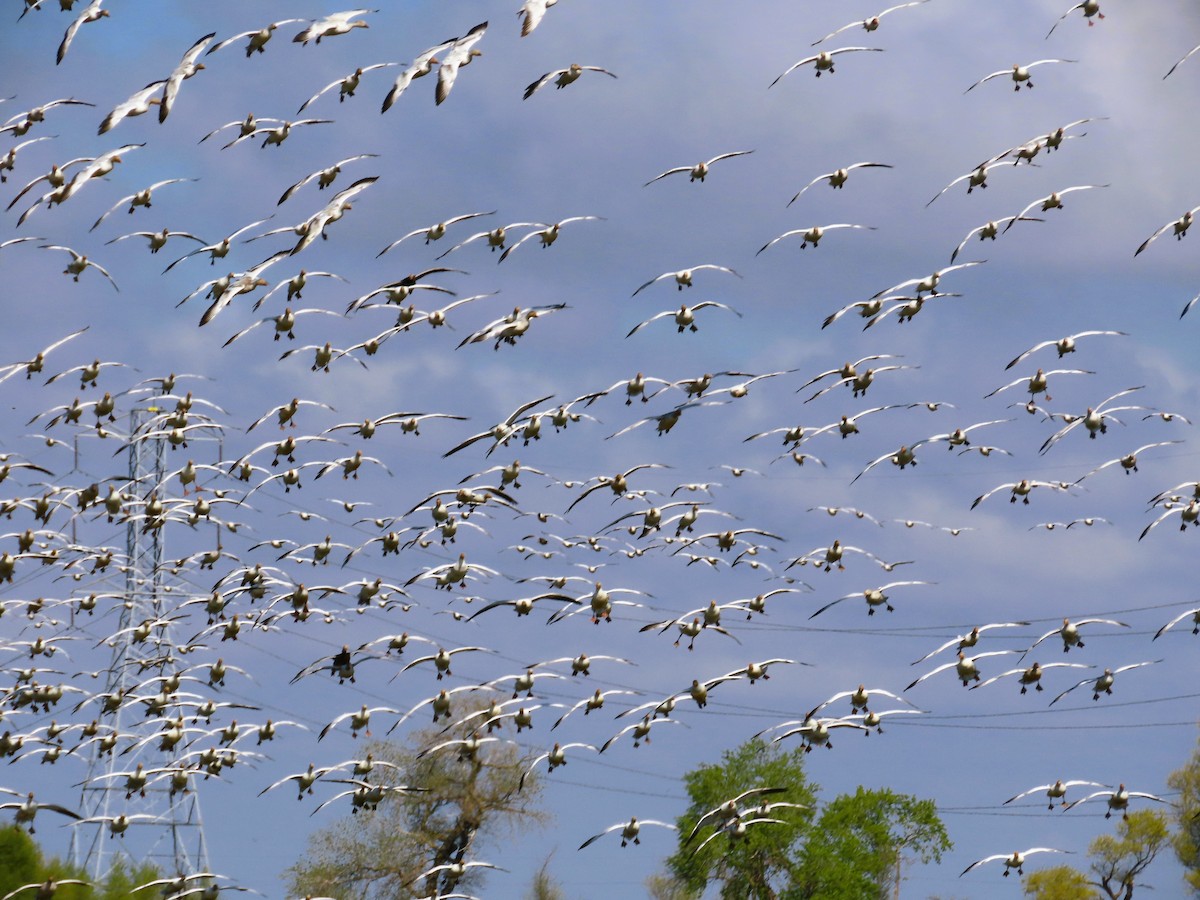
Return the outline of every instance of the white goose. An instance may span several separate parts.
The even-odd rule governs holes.
[[[828,51],[822,51],[815,55],[807,57],[796,62],[776,78],[768,87],[773,87],[788,74],[797,69],[810,63],[814,64],[815,75],[819,78],[823,71],[834,72],[835,56],[842,53],[862,51],[875,52],[883,52],[883,48],[851,47],[844,47]]]
[[[721,160],[747,155],[755,151],[751,150],[722,153],[705,161],[696,164],[692,166],[682,166],[671,168],[656,176],[642,186],[647,186],[672,174],[688,173],[690,182],[699,181],[703,183],[712,165]]]
[[[1078,60],[1056,58],[1039,60],[1026,64],[1013,64],[1010,69],[1001,70],[985,76],[975,83],[968,87],[964,94],[969,92],[980,85],[992,79],[1006,75],[1010,76],[1014,84],[1014,91],[1019,91],[1022,84],[1029,88],[1033,87],[1030,70],[1039,65],[1051,63],[1074,63]]]
[[[813,42],[811,46],[815,46],[831,38],[844,31],[857,27],[862,27],[866,32],[871,33],[877,30],[880,26],[882,17],[892,12],[922,4],[929,0],[908,0],[910,1],[886,9],[861,21],[855,21],[843,26]]]

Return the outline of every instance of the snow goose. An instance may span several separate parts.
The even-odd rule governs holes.
[[[640,844],[639,834],[642,827],[646,825],[652,825],[665,828],[672,831],[678,830],[674,824],[648,819],[640,819],[633,817],[626,823],[618,823],[609,827],[584,841],[578,849],[583,849],[602,837],[608,834],[619,831],[621,835],[621,847],[625,847],[629,843]]]
[[[1115,676],[1122,672],[1158,663],[1164,661],[1160,660],[1147,661],[1131,664],[1113,669],[1105,668],[1101,676],[1093,678],[1089,677],[1066,689],[1052,700],[1050,705],[1053,705],[1072,691],[1083,686],[1090,686],[1093,691],[1093,701],[1098,700],[1101,694],[1111,695]]]
[[[1111,818],[1113,811],[1121,811],[1124,818],[1128,817],[1128,806],[1131,798],[1142,798],[1164,803],[1169,802],[1160,797],[1146,792],[1129,791],[1122,782],[1116,790],[1109,789],[1096,792],[1085,796],[1067,805],[1068,809],[1092,799],[1106,798],[1108,808],[1105,814],[1105,818]]]
[[[331,14],[316,20],[312,20],[311,24],[293,37],[293,42],[305,45],[311,40],[319,44],[322,38],[347,34],[357,28],[369,28],[369,23],[358,17],[379,11],[368,9],[355,9]]]
[[[807,57],[796,62],[776,78],[768,87],[772,87],[794,70],[810,63],[814,64],[815,75],[819,78],[823,71],[834,72],[835,61],[834,56],[841,53],[858,51],[883,52],[883,48],[852,47],[845,47],[827,51],[822,51],[815,55]]]
[[[1061,197],[1068,193],[1075,191],[1091,189],[1106,188],[1109,184],[1100,184],[1098,185],[1077,185],[1053,192],[1045,197],[1037,199],[1028,205],[1006,225],[1004,231],[1009,230],[1016,221],[1023,218],[1036,207],[1040,207],[1040,211],[1046,212],[1052,209],[1064,209]]]
[[[1049,852],[1058,853],[1070,852],[1051,848],[1036,847],[1021,851],[1015,851],[1011,854],[995,854],[975,861],[960,873],[960,877],[975,868],[992,861],[1003,860],[1005,868],[1002,874],[1007,877],[1012,869],[1016,870],[1018,875],[1023,875],[1023,865],[1029,856],[1039,853]]]
[[[886,9],[861,21],[854,21],[843,26],[813,42],[811,46],[816,46],[844,31],[857,27],[861,27],[869,33],[876,31],[880,27],[882,17],[895,11],[922,4],[929,0],[908,0],[910,1]]]
[[[1182,58],[1177,61],[1163,77],[1163,81],[1172,74],[1176,69],[1180,65],[1200,50],[1200,45],[1197,46],[1188,51]]]
[[[1039,449],[1039,454],[1043,454],[1064,437],[1079,424],[1083,424],[1088,433],[1089,438],[1094,439],[1098,433],[1107,433],[1107,421],[1112,421],[1121,424],[1113,413],[1128,410],[1147,411],[1146,407],[1134,405],[1119,406],[1113,407],[1109,405],[1112,401],[1144,388],[1144,386],[1136,386],[1116,393],[1102,401],[1094,407],[1089,406],[1083,415],[1058,414],[1058,417],[1066,419],[1067,424],[1044,442]]]
[[[1075,484],[1079,484],[1085,479],[1110,466],[1119,464],[1127,475],[1138,470],[1137,463],[1139,454],[1154,447],[1182,443],[1176,440],[1146,444],[1129,453],[1103,463],[1076,480]]]
[[[875,226],[842,223],[823,225],[817,225],[789,230],[772,239],[757,251],[757,256],[774,244],[788,237],[796,235],[802,236],[800,248],[805,249],[810,243],[815,248],[828,231],[845,228],[854,229],[877,230]]]
[[[673,279],[679,292],[685,287],[692,288],[694,281],[694,274],[699,271],[710,269],[727,273],[739,278],[743,277],[731,268],[714,264],[703,264],[671,272],[666,272],[654,277],[637,288],[631,296],[635,296],[643,290],[662,280]]]
[[[1022,479],[1016,482],[1006,483],[997,486],[980,495],[972,502],[971,510],[994,494],[1007,489],[1011,491],[1010,503],[1015,503],[1019,497],[1024,505],[1029,505],[1029,495],[1033,489],[1040,487],[1058,491],[1066,491],[1071,485],[1064,482],[1049,482],[1027,479]]]
[[[101,8],[102,0],[91,0],[87,7],[73,20],[66,30],[57,50],[56,63],[61,64],[80,28],[85,24],[95,22],[111,15],[110,11]]]
[[[992,79],[1006,75],[1010,76],[1014,84],[1014,91],[1019,91],[1023,82],[1028,89],[1033,87],[1030,70],[1036,66],[1049,63],[1075,63],[1079,60],[1063,59],[1044,59],[1025,64],[1013,64],[1010,69],[1001,70],[985,76],[967,88],[964,94]]]
[[[159,106],[158,121],[164,123],[169,114],[177,97],[183,81],[194,76],[198,71],[205,68],[203,63],[198,62],[199,57],[215,36],[215,31],[200,38],[185,52],[180,62],[171,73],[166,80]]]
[[[382,103],[381,114],[387,112],[391,107],[407,89],[414,79],[428,75],[436,65],[440,65],[440,60],[435,55],[449,49],[455,42],[450,40],[422,52],[396,79]]]
[[[1099,0],[1084,0],[1072,6],[1058,19],[1047,33],[1046,38],[1047,40],[1058,26],[1063,21],[1073,12],[1078,11],[1082,12],[1087,21],[1087,25],[1091,27],[1095,24],[1093,17],[1101,19],[1105,18],[1104,14],[1100,11],[1100,5]]]
[[[1049,340],[1040,342],[1020,354],[1008,363],[1005,368],[1010,369],[1032,354],[1044,348],[1054,346],[1060,359],[1067,353],[1074,353],[1077,348],[1077,341],[1082,338],[1092,336],[1128,336],[1127,332],[1108,330],[1091,330],[1072,334],[1056,340]]]
[[[527,100],[543,87],[552,82],[555,84],[556,90],[561,89],[577,81],[585,71],[592,71],[602,73],[613,78],[618,78],[615,74],[601,67],[572,64],[566,68],[555,70],[545,74],[526,87],[522,98]]]
[[[45,357],[59,347],[88,330],[89,326],[84,326],[55,341],[35,354],[30,359],[8,364],[0,367],[0,383],[24,369],[27,379],[31,379],[33,374],[42,373],[44,368]]]
[[[377,259],[406,240],[418,236],[424,236],[426,245],[433,241],[439,240],[444,237],[449,226],[459,222],[485,216],[494,215],[496,210],[485,212],[480,212],[458,215],[432,225],[414,229],[392,242],[376,254]]]
[[[105,242],[109,245],[131,237],[142,237],[148,239],[150,251],[153,255],[164,247],[171,237],[185,237],[204,245],[203,240],[190,233],[182,231],[171,231],[165,227],[159,232],[151,232],[141,231],[122,235]]]
[[[664,310],[637,324],[625,335],[626,339],[653,322],[663,318],[672,318],[677,327],[677,332],[681,334],[688,330],[692,332],[698,331],[698,327],[695,323],[695,312],[705,308],[719,308],[732,312],[740,318],[742,314],[725,304],[715,301],[703,301],[691,306],[682,303],[678,310],[672,309]]]
[[[1010,654],[1020,652],[1015,650],[988,651],[968,657],[959,649],[956,660],[939,666],[919,677],[905,687],[906,691],[936,674],[953,668],[958,678],[964,687],[968,686],[970,681],[981,682],[981,676],[978,669],[977,660],[989,657]]]
[[[115,203],[94,222],[88,231],[94,231],[106,217],[125,204],[129,203],[128,213],[132,214],[137,207],[152,208],[153,192],[157,189],[173,183],[195,182],[199,179],[192,178],[170,178],[155,183],[122,198]]]
[[[911,664],[916,665],[955,645],[960,650],[972,648],[977,644],[980,637],[983,632],[998,628],[1023,627],[1028,626],[1030,622],[1020,621],[1013,622],[993,623],[982,626],[975,626],[967,634],[951,639]]]
[[[1013,216],[989,221],[969,231],[952,253],[950,260],[952,264],[959,254],[973,237],[977,235],[980,241],[988,239],[995,241],[1000,231],[1000,226],[1014,220],[1027,221],[1044,221],[1043,219],[1032,217],[1019,217]]]
[[[149,112],[152,106],[161,105],[160,89],[166,85],[166,80],[158,80],[150,83],[119,104],[107,115],[98,128],[98,134],[103,135],[109,131],[126,118],[139,116]]]
[[[1020,667],[1008,670],[981,682],[971,685],[971,690],[991,684],[1002,678],[1014,675],[1019,675],[1020,694],[1025,695],[1029,684],[1034,685],[1036,691],[1040,692],[1044,690],[1041,683],[1041,677],[1044,670],[1051,668],[1065,667],[1082,668],[1095,668],[1089,665],[1076,663],[1055,662],[1043,664],[1035,661],[1029,667]]]
[[[361,78],[365,73],[377,69],[400,65],[393,62],[379,63],[363,67],[357,67],[354,71],[331,82],[322,88],[304,102],[297,110],[297,115],[301,113],[324,94],[335,87],[339,87],[338,99],[340,104],[348,97],[353,97],[360,84]]]
[[[1024,384],[1030,396],[1030,404],[1037,393],[1045,394],[1047,400],[1053,399],[1048,394],[1048,380],[1050,376],[1071,374],[1090,375],[1097,373],[1090,370],[1075,370],[1055,369],[1048,372],[1039,367],[1032,376],[1027,378],[1023,377],[1014,380],[996,389],[983,397],[987,399],[1013,387]],[[1018,362],[1019,358],[1013,362]]]
[[[1138,247],[1134,254],[1135,257],[1145,250],[1155,239],[1170,229],[1177,240],[1182,240],[1193,222],[1195,216],[1200,210],[1200,205],[1184,212],[1181,217],[1160,227]]]
[[[498,262],[502,262],[525,242],[535,237],[540,238],[542,249],[550,247],[559,237],[561,227],[574,221],[604,220],[604,217],[591,215],[569,217],[542,228],[523,235],[517,242],[508,247],[501,253]]]
[[[672,174],[683,173],[688,173],[690,182],[699,181],[703,183],[713,164],[724,159],[747,155],[754,152],[753,150],[735,151],[720,154],[710,159],[691,166],[682,166],[671,168],[656,176],[642,186],[647,186]]]
[[[518,16],[523,17],[521,29],[521,37],[529,36],[540,24],[548,9],[556,4],[559,0],[523,0],[522,6],[517,12]]]
[[[60,245],[40,245],[42,249],[63,251],[71,255],[71,259],[62,273],[72,275],[74,281],[78,282],[81,274],[88,268],[94,268],[103,275],[119,293],[119,289],[112,277],[106,269],[86,256],[68,247]]]
[[[1175,617],[1159,629],[1151,640],[1156,640],[1166,632],[1184,620],[1190,617],[1193,625],[1192,634],[1200,634],[1200,607],[1183,612]]]
[[[1004,804],[1011,803],[1030,795],[1044,791],[1049,799],[1049,809],[1054,810],[1055,800],[1062,800],[1060,805],[1066,806],[1065,794],[1068,789],[1075,786],[1089,786],[1106,788],[1110,786],[1085,780],[1072,780],[1064,781],[1060,779],[1052,784],[1040,785],[1015,795],[1004,801]]]
[[[290,18],[270,23],[262,28],[249,30],[235,35],[221,41],[209,48],[206,55],[209,55],[239,41],[244,38],[248,39],[245,49],[245,55],[248,60],[254,53],[264,53],[266,45],[279,27],[283,25],[306,21],[305,19]]]
[[[467,65],[476,57],[483,54],[475,45],[484,35],[489,23],[485,21],[471,28],[464,36],[454,39],[445,51],[438,69],[438,79],[435,94],[435,105],[441,105],[447,98],[455,83],[459,69]]]
[[[830,187],[834,189],[842,189],[848,179],[850,171],[860,168],[875,167],[894,168],[889,164],[874,162],[858,162],[847,166],[841,167],[831,172],[818,175],[796,193],[787,204],[788,207],[793,203],[810,188],[822,180],[826,180]],[[925,0],[918,0],[918,2],[925,2]]]
[[[917,585],[929,585],[934,583],[924,581],[902,581],[892,582],[878,587],[844,595],[820,608],[810,615],[810,619],[815,617],[842,601],[858,598],[864,599],[867,604],[868,615],[874,615],[876,607],[882,605],[889,612],[895,611],[886,592],[893,588]]]

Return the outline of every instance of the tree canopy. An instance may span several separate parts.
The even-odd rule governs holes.
[[[719,764],[702,765],[683,778],[691,803],[679,820],[679,847],[667,861],[670,878],[656,877],[649,888],[657,898],[698,896],[711,881],[719,882],[722,900],[775,900],[779,898],[866,898],[886,896],[904,857],[935,862],[951,844],[932,801],[860,786],[854,794],[839,795],[817,812],[819,786],[804,774],[805,749],[786,750],[754,739],[724,753]],[[702,817],[741,794],[757,788],[771,791],[742,798],[736,815]]]
[[[510,742],[492,741],[472,750],[462,743],[423,753],[421,749],[472,736],[469,729],[458,728],[444,734],[435,729],[417,733],[414,747],[386,741],[372,741],[362,749],[376,761],[369,782],[390,787],[407,783],[417,791],[387,793],[376,808],[359,810],[311,834],[303,857],[289,869],[286,876],[293,894],[351,896],[365,900],[386,900],[438,894],[479,883],[484,875],[474,866],[461,875],[446,869],[430,873],[435,867],[482,860],[475,857],[476,843],[509,827],[527,826],[541,818],[534,805],[540,788],[535,778],[520,779],[529,763]]]
[[[1179,793],[1173,813],[1176,829],[1173,839],[1173,846],[1179,861],[1186,869],[1185,881],[1193,896],[1200,896],[1200,741],[1186,763],[1170,775],[1167,782],[1170,788]]]
[[[41,885],[48,881],[77,880],[86,884],[64,884],[54,892],[54,900],[125,900],[145,897],[145,893],[134,893],[136,887],[160,877],[157,868],[149,863],[130,864],[119,856],[103,882],[97,885],[90,884],[86,873],[55,857],[45,859],[40,847],[32,836],[18,826],[11,825],[0,828],[0,897],[5,897],[22,886]],[[34,888],[18,895],[18,900],[32,900],[37,896]]]

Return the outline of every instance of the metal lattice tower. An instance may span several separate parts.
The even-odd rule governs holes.
[[[146,786],[144,797],[137,793],[126,799],[124,782],[113,774],[140,763],[147,769],[174,767],[179,760],[176,751],[151,738],[133,759],[118,761],[112,747],[94,741],[79,807],[84,817],[145,813],[156,816],[160,822],[136,829],[139,836],[154,830],[158,834],[141,849],[137,861],[156,864],[166,874],[208,871],[208,855],[198,795],[188,782],[183,790],[166,779]],[[155,628],[161,638],[156,641],[137,641],[133,630],[140,624],[164,617],[163,540],[162,527],[149,527],[146,519],[131,519],[126,525],[127,568],[119,628],[120,639],[115,643],[103,693],[114,702],[104,706],[98,717],[102,734],[118,735],[123,729],[124,699],[132,687],[154,675],[178,674],[178,661],[160,648],[173,646],[168,625]],[[129,503],[145,504],[155,498],[165,474],[165,440],[158,435],[129,441]],[[97,882],[107,876],[118,856],[129,854],[122,848],[111,850],[107,824],[99,822],[74,827],[69,859]],[[162,409],[151,406],[131,411],[129,436],[141,435],[161,418]],[[139,722],[124,726],[125,733],[143,731],[148,738],[157,733]],[[181,716],[180,707],[172,705],[162,715]]]

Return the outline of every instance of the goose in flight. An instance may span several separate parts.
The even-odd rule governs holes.
[[[796,193],[787,204],[789,207],[810,188],[822,180],[826,180],[829,186],[834,189],[842,189],[847,181],[851,171],[858,168],[875,167],[894,168],[889,164],[874,162],[858,162],[818,176],[813,179]],[[918,2],[926,2],[926,0],[918,0]]]
[[[618,823],[609,827],[584,841],[578,849],[581,850],[608,834],[619,831],[621,835],[621,847],[625,847],[629,843],[640,844],[639,834],[642,827],[648,825],[663,827],[672,831],[678,830],[674,824],[648,819],[640,819],[633,817],[626,823]]]
[[[1052,346],[1056,349],[1059,360],[1068,353],[1076,352],[1078,340],[1085,337],[1094,336],[1129,336],[1126,332],[1110,330],[1088,330],[1063,337],[1059,339],[1043,341],[1024,351],[1008,363],[1004,368],[1010,369],[1037,351]]]
[[[995,241],[1000,231],[1000,226],[1015,220],[1024,221],[1044,221],[1043,219],[1032,217],[1022,217],[1012,216],[989,221],[969,231],[952,253],[950,260],[952,264],[973,236],[977,235],[980,241],[988,239]]]
[[[489,23],[485,21],[471,28],[465,35],[452,41],[445,51],[438,69],[438,78],[435,95],[435,102],[438,106],[446,100],[456,80],[459,69],[467,65],[476,57],[483,54],[475,45],[483,37]]]
[[[677,327],[677,332],[681,334],[687,331],[695,332],[699,330],[695,322],[695,313],[705,308],[719,308],[733,313],[741,319],[742,314],[728,305],[715,301],[702,301],[691,306],[682,303],[677,310],[673,308],[661,311],[634,326],[625,336],[627,338],[653,322],[663,318],[672,318]]]
[[[1101,464],[1076,480],[1075,484],[1079,484],[1085,479],[1096,474],[1107,467],[1119,464],[1127,475],[1138,470],[1138,456],[1145,451],[1160,446],[1164,446],[1181,443],[1178,439],[1169,441],[1163,441],[1146,444],[1129,453],[1105,462]]]
[[[1163,803],[1169,802],[1160,797],[1146,792],[1129,791],[1122,782],[1115,791],[1110,788],[1087,795],[1067,805],[1068,809],[1092,799],[1106,798],[1108,808],[1105,814],[1105,818],[1111,818],[1113,811],[1121,811],[1124,818],[1129,817],[1127,812],[1130,799],[1134,797],[1148,799]]]
[[[998,628],[1023,627],[1027,626],[1031,623],[1024,621],[993,623],[982,626],[975,626],[967,634],[956,637],[942,644],[919,659],[913,662],[912,665],[917,665],[953,646],[957,645],[958,650],[962,650],[972,648],[977,645],[979,639],[983,632]]]
[[[1109,186],[1107,183],[1097,185],[1077,185],[1053,192],[1045,197],[1035,200],[1026,207],[1006,225],[1004,231],[1007,232],[1017,220],[1025,218],[1030,211],[1040,206],[1040,212],[1046,212],[1052,209],[1063,209],[1062,196],[1068,193],[1081,190],[1105,188]]]
[[[654,277],[637,288],[631,296],[635,296],[643,290],[660,281],[673,279],[678,291],[682,291],[685,287],[689,288],[693,286],[695,273],[704,270],[712,270],[724,272],[742,278],[740,274],[730,268],[715,264],[703,264],[671,272],[666,272]]]
[[[550,247],[559,237],[561,227],[574,221],[604,220],[604,217],[590,215],[569,217],[524,235],[515,243],[503,250],[497,262],[502,262],[525,242],[535,237],[540,238],[542,249]]]
[[[140,231],[122,235],[105,242],[106,246],[131,237],[142,237],[148,239],[150,251],[153,255],[164,247],[171,237],[184,237],[204,245],[203,239],[185,231],[171,231],[165,227],[159,232]]]
[[[335,87],[339,87],[338,99],[340,104],[348,97],[353,97],[360,84],[361,78],[365,73],[378,69],[400,65],[394,62],[385,62],[362,67],[357,67],[354,71],[331,82],[322,88],[304,102],[297,110],[297,116],[324,94]]]
[[[522,18],[521,37],[529,36],[538,26],[549,8],[557,4],[558,0],[524,0],[520,9],[517,10],[517,15]]]
[[[874,226],[844,223],[817,225],[789,230],[771,240],[757,251],[757,256],[774,244],[790,236],[799,235],[803,238],[799,249],[805,249],[810,243],[815,249],[828,231],[847,228],[852,229],[877,230]]]
[[[101,8],[103,0],[91,0],[87,7],[73,20],[66,30],[57,50],[56,59],[56,64],[61,64],[80,28],[85,24],[95,22],[111,15],[110,11]]]
[[[359,17],[378,11],[369,9],[355,9],[331,14],[319,19],[311,20],[311,24],[293,37],[293,42],[305,45],[312,39],[318,45],[322,38],[347,34],[356,28],[369,28],[369,23]]]
[[[1040,692],[1044,690],[1041,683],[1041,677],[1044,670],[1051,668],[1065,667],[1080,668],[1095,668],[1090,665],[1077,663],[1055,662],[1043,664],[1035,661],[1029,667],[1019,667],[1005,671],[984,681],[970,686],[971,690],[991,684],[1002,678],[1018,674],[1021,687],[1019,693],[1023,695],[1027,693],[1028,685],[1033,684],[1036,691]]]
[[[1058,26],[1063,21],[1075,11],[1081,11],[1086,19],[1089,28],[1095,25],[1093,17],[1104,20],[1104,15],[1100,10],[1099,0],[1083,0],[1070,7],[1052,26],[1045,36],[1047,40]]]
[[[1034,85],[1031,79],[1031,69],[1039,65],[1051,63],[1074,63],[1078,60],[1056,58],[1039,60],[1026,64],[1013,64],[1010,69],[1001,70],[987,75],[966,89],[965,94],[982,84],[992,79],[1006,75],[1010,76],[1014,84],[1014,91],[1019,91],[1023,83],[1028,88],[1032,88]]]
[[[158,120],[161,124],[167,119],[176,100],[183,81],[193,76],[206,67],[198,60],[215,36],[214,31],[197,40],[186,52],[166,80],[159,105]]]
[[[995,854],[975,861],[960,873],[960,877],[975,868],[992,861],[1003,860],[1005,868],[1002,874],[1007,877],[1011,870],[1015,869],[1018,875],[1023,875],[1023,865],[1029,856],[1039,853],[1049,852],[1058,853],[1069,852],[1053,848],[1036,847],[1021,851],[1015,851],[1011,854]]]
[[[1083,415],[1059,415],[1067,420],[1067,424],[1044,442],[1039,449],[1039,454],[1043,454],[1064,437],[1079,424],[1083,424],[1090,438],[1095,440],[1097,433],[1106,433],[1108,420],[1120,423],[1113,413],[1128,410],[1148,411],[1146,407],[1136,405],[1108,406],[1112,401],[1144,388],[1144,386],[1136,386],[1116,393],[1102,401],[1094,407],[1089,406]]]
[[[753,150],[722,153],[705,161],[696,164],[692,166],[680,166],[669,169],[646,182],[643,187],[647,186],[670,175],[680,173],[688,173],[690,182],[699,181],[703,183],[712,165],[721,160],[750,154]]]
[[[73,281],[78,282],[81,274],[89,268],[93,268],[99,272],[108,280],[115,290],[119,292],[119,288],[108,271],[99,264],[90,259],[85,255],[79,253],[72,248],[60,245],[40,245],[40,249],[59,250],[70,254],[71,258],[62,273],[72,275]]]
[[[876,31],[880,26],[882,17],[892,12],[922,4],[929,0],[912,0],[886,9],[861,21],[854,21],[843,26],[813,42],[811,46],[816,46],[844,31],[857,27],[861,27],[869,33]]]
[[[1181,622],[1190,617],[1193,625],[1192,634],[1200,634],[1200,606],[1186,611],[1180,614],[1161,627],[1155,634],[1152,640],[1156,640],[1166,632]]]
[[[1071,485],[1064,482],[1050,482],[1028,479],[1022,479],[1016,482],[1005,483],[995,487],[978,496],[971,504],[971,510],[991,496],[1003,490],[1010,490],[1011,494],[1009,499],[1010,503],[1015,503],[1019,497],[1024,505],[1029,505],[1029,494],[1036,488],[1041,487],[1059,491],[1067,491]]]
[[[1004,650],[983,652],[969,657],[960,649],[957,654],[957,660],[945,663],[922,675],[905,687],[905,692],[936,674],[953,668],[958,678],[964,687],[968,687],[970,681],[980,682],[981,678],[976,661],[984,658],[1020,652],[1015,650]]]
[[[94,231],[106,217],[128,202],[129,204],[128,212],[132,214],[137,207],[149,208],[152,206],[153,192],[157,189],[173,183],[195,182],[199,179],[193,178],[170,178],[155,183],[122,198],[115,203],[92,224],[89,231]]]
[[[778,76],[768,87],[773,87],[788,74],[797,69],[810,63],[814,64],[815,75],[819,78],[824,70],[833,73],[835,64],[834,56],[841,53],[858,51],[883,52],[883,48],[851,47],[845,47],[827,51],[821,51],[815,55],[799,60]]]
[[[150,83],[117,105],[104,119],[98,129],[98,134],[102,136],[128,117],[134,117],[145,114],[154,106],[162,103],[161,90],[166,83],[166,80],[158,80]]]
[[[860,598],[866,601],[868,615],[874,615],[877,606],[883,606],[889,612],[895,611],[886,592],[893,588],[917,585],[931,585],[931,582],[915,580],[893,582],[874,588],[852,593],[842,596],[820,608],[810,615],[810,619],[814,618],[835,605],[845,600]]]
[[[1200,45],[1197,46],[1188,51],[1182,58],[1177,61],[1163,77],[1163,81],[1167,78],[1184,62],[1200,50]]]
[[[306,21],[305,19],[291,18],[270,23],[262,28],[249,30],[220,41],[209,48],[206,55],[214,53],[245,38],[248,39],[245,49],[245,55],[248,60],[255,52],[261,54],[265,52],[265,47],[278,28],[283,25]]]
[[[602,73],[613,78],[618,78],[615,74],[601,67],[573,64],[565,68],[552,71],[545,74],[526,87],[522,99],[527,100],[539,90],[551,82],[555,84],[556,90],[561,89],[577,81],[585,71],[592,71]]]
[[[1200,210],[1200,205],[1184,212],[1181,217],[1160,227],[1138,247],[1134,254],[1135,257],[1145,250],[1151,242],[1170,229],[1177,241],[1183,238],[1192,224],[1195,216]]]
[[[1024,384],[1030,396],[1029,404],[1032,404],[1034,396],[1039,393],[1044,393],[1047,400],[1053,399],[1048,394],[1048,381],[1051,376],[1071,374],[1089,375],[1097,374],[1091,370],[1054,369],[1048,372],[1039,367],[1032,376],[1018,378],[996,389],[983,397],[987,399],[1013,387]]]
[[[450,40],[424,51],[415,58],[413,62],[398,75],[393,85],[384,99],[381,106],[381,114],[387,112],[407,89],[415,79],[428,75],[441,62],[436,56],[453,45],[454,41]]]
[[[458,215],[432,225],[415,229],[390,243],[375,255],[377,259],[406,240],[418,236],[424,236],[426,245],[433,241],[439,240],[445,236],[448,227],[458,222],[495,214],[495,210],[487,212],[480,212]]]
[[[1066,689],[1052,700],[1050,704],[1052,706],[1072,691],[1083,686],[1090,686],[1093,691],[1093,700],[1098,700],[1101,694],[1111,695],[1115,676],[1122,672],[1158,663],[1164,661],[1160,660],[1147,661],[1131,664],[1113,669],[1105,668],[1102,675],[1094,678],[1089,677]]]
[[[1060,779],[1052,784],[1046,784],[1037,786],[1013,796],[1003,802],[1006,804],[1011,803],[1030,795],[1044,791],[1049,799],[1049,809],[1054,810],[1055,800],[1061,800],[1060,805],[1064,807],[1068,805],[1065,799],[1065,793],[1069,788],[1077,786],[1089,786],[1106,788],[1110,786],[1085,780],[1069,780],[1064,782]]]

